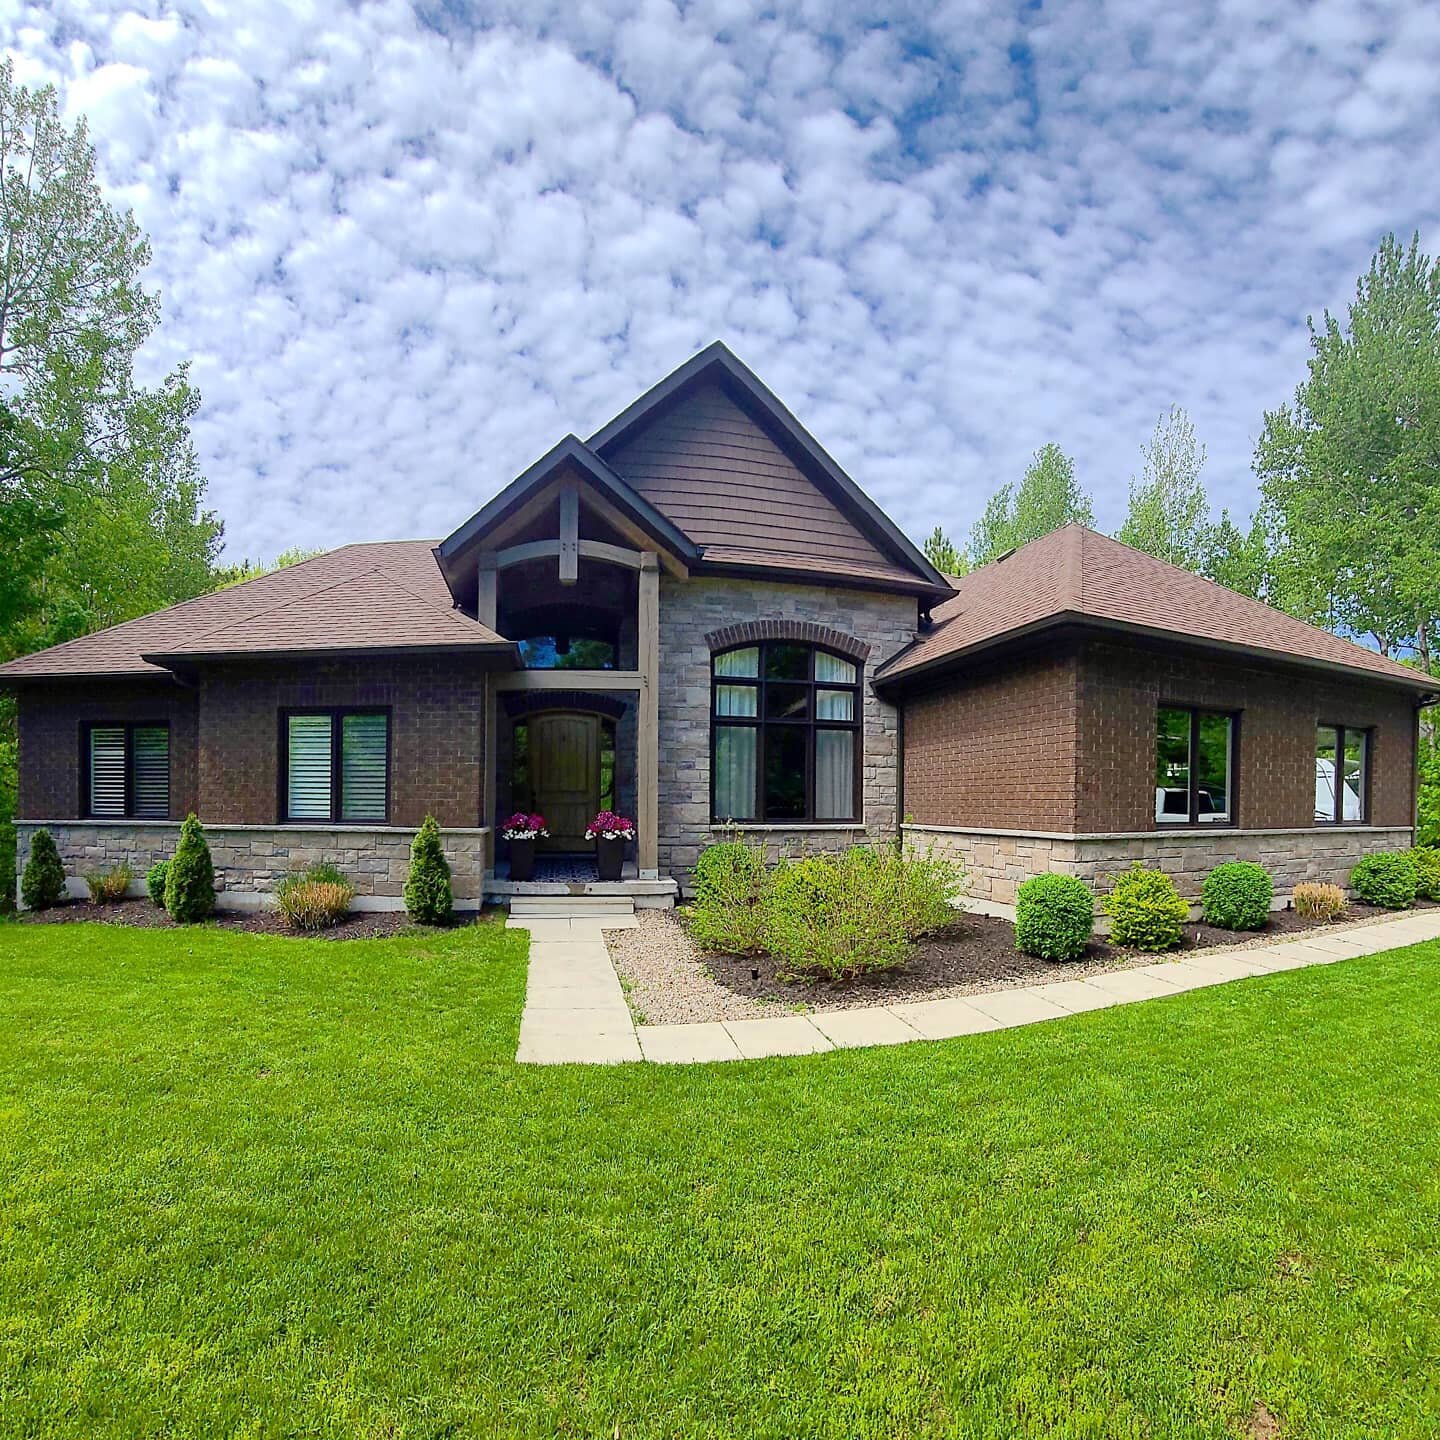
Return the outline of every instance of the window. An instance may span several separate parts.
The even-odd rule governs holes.
[[[712,817],[718,821],[850,821],[858,818],[861,701],[858,666],[848,659],[805,644],[774,641],[719,652],[712,659]]]
[[[82,768],[85,796],[84,813],[91,818],[169,819],[170,808],[169,728],[164,724],[97,724],[86,728]]]
[[[1366,819],[1366,799],[1368,792],[1368,733],[1365,729],[1322,724],[1317,727],[1315,759],[1315,822],[1320,823],[1363,823]]]
[[[282,814],[284,821],[385,823],[388,815],[389,752],[387,711],[330,711],[286,713],[282,723],[282,748],[285,762],[281,782]]]
[[[1233,824],[1233,788],[1235,716],[1181,707],[1162,707],[1157,714],[1155,797],[1155,820],[1161,824]]]

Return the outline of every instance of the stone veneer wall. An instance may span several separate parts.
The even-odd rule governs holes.
[[[1182,895],[1197,899],[1206,872],[1221,862],[1245,860],[1262,864],[1273,877],[1278,898],[1302,881],[1324,881],[1348,888],[1349,871],[1363,855],[1379,851],[1408,849],[1413,842],[1410,827],[1334,827],[1281,830],[1225,830],[1082,836],[918,826],[905,826],[906,840],[957,860],[969,871],[972,898],[1012,904],[1019,884],[1034,874],[1053,872],[1080,876],[1102,894],[1134,860],[1170,873]]]
[[[273,889],[286,874],[324,861],[337,865],[356,888],[356,909],[391,910],[403,908],[402,894],[415,830],[401,827],[286,827],[207,825],[205,831],[215,866],[217,891],[223,893],[221,904],[234,908],[254,908],[273,903]],[[109,870],[124,862],[132,869],[132,892],[143,893],[147,869],[174,853],[180,824],[170,821],[46,821],[45,825],[56,841],[72,895],[86,896],[85,872]],[[457,907],[478,907],[482,896],[487,829],[454,829],[442,831]],[[17,874],[22,872],[38,822],[18,823]]]
[[[710,653],[707,634],[748,620],[808,621],[849,635],[869,646],[863,677],[862,820],[856,825],[747,825],[746,834],[766,840],[771,852],[840,848],[866,836],[893,838],[896,831],[898,711],[875,695],[870,685],[877,667],[914,638],[918,610],[914,598],[844,589],[703,577],[682,581],[663,574],[660,593],[659,800],[659,870],[685,883],[701,849],[724,832],[710,822]]]

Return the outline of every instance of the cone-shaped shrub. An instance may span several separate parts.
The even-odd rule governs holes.
[[[453,896],[450,869],[442,848],[439,827],[433,816],[427,815],[412,844],[410,868],[403,895],[407,912],[414,921],[427,924],[441,924],[450,917],[453,907]]]
[[[204,834],[197,817],[192,812],[182,825],[178,846],[170,862],[166,879],[165,906],[172,919],[180,923],[191,923],[208,917],[215,908],[215,895],[213,862]]]
[[[43,910],[56,905],[65,894],[65,875],[55,842],[48,829],[40,828],[32,837],[29,857],[21,880],[21,897],[25,905],[32,910]]]

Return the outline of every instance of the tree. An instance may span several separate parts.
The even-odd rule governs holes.
[[[1018,488],[1006,483],[990,499],[970,535],[970,560],[977,565],[987,563],[1006,551],[1029,542],[1070,523],[1093,525],[1092,501],[1076,483],[1074,461],[1051,442],[1036,452]]]
[[[964,574],[968,567],[965,558],[939,525],[937,525],[924,543],[923,552],[932,565],[943,574],[952,576]]]
[[[1440,349],[1440,264],[1421,252],[1417,234],[1407,248],[1387,235],[1358,284],[1344,324],[1326,310],[1321,323],[1309,322],[1311,351],[1307,378],[1296,390],[1293,403],[1267,413],[1254,460],[1274,552],[1276,599],[1300,617],[1370,639],[1384,655],[1412,653],[1431,674],[1440,608]]]
[[[1184,410],[1175,405],[1167,414],[1160,416],[1150,439],[1142,445],[1142,471],[1130,481],[1128,514],[1115,538],[1165,561],[1197,572],[1204,570],[1210,541],[1209,504],[1200,475],[1206,456],[1205,446],[1197,440],[1193,424]]]
[[[189,597],[206,589],[222,527],[197,509],[204,490],[188,429],[199,400],[182,366],[152,389],[134,379],[135,355],[159,322],[159,300],[139,282],[150,251],[132,216],[109,207],[96,184],[94,151],[82,119],[72,131],[61,124],[54,90],[17,87],[9,60],[0,65],[0,536],[7,562],[0,574],[0,655],[13,655]]]
[[[1225,509],[1216,525],[1207,526],[1199,570],[1202,575],[1241,594],[1257,599],[1266,597],[1269,553],[1267,532],[1262,518],[1258,514],[1247,531],[1242,531]]]
[[[322,550],[303,547],[293,547],[278,554],[272,563],[267,564],[262,561],[252,562],[248,559],[242,559],[238,564],[219,568],[214,573],[213,590],[223,590],[244,582],[317,557],[326,552]]]

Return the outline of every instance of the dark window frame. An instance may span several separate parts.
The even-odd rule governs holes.
[[[393,806],[392,786],[394,733],[392,706],[329,706],[288,707],[280,709],[278,723],[277,812],[280,824],[312,827],[389,825]],[[381,819],[347,820],[341,819],[343,770],[343,718],[357,716],[384,716],[386,723],[384,792],[385,812]],[[292,717],[309,717],[328,716],[331,721],[330,813],[328,818],[291,817],[288,810],[289,722]]]
[[[1191,718],[1187,756],[1188,794],[1188,812],[1186,816],[1170,820],[1154,816],[1153,796],[1156,785],[1153,765],[1150,785],[1152,824],[1157,831],[1188,826],[1212,829],[1239,828],[1239,762],[1242,712],[1209,706],[1198,706],[1187,702],[1160,700],[1156,706],[1156,732],[1158,744],[1158,714],[1166,710],[1184,712]],[[1198,767],[1200,722],[1206,716],[1225,718],[1230,722],[1228,766],[1228,819],[1200,821]]]
[[[173,814],[174,760],[171,723],[168,717],[162,719],[129,721],[115,720],[82,722],[80,729],[80,803],[79,808],[81,817],[88,820],[169,820]],[[125,736],[124,813],[120,815],[96,815],[92,808],[91,779],[91,738],[94,730],[121,729]],[[167,810],[165,816],[136,815],[134,808],[134,730],[161,729],[166,732]]]
[[[826,825],[858,825],[863,823],[864,665],[855,656],[825,645],[803,640],[778,639],[743,641],[710,652],[710,815],[712,824],[793,826]],[[757,730],[755,816],[740,819],[719,814],[716,805],[716,753],[718,732],[723,726]],[[769,817],[765,811],[766,731],[772,729],[798,730],[805,734],[805,800],[803,817]],[[853,750],[852,807],[850,816],[815,818],[816,732],[821,731],[845,731],[854,735]],[[798,646],[808,651],[808,678],[804,680],[768,680],[765,673],[768,648]],[[807,715],[799,719],[766,717],[766,686],[807,686]],[[750,687],[756,691],[756,714],[752,717],[717,714],[717,690],[720,685]],[[823,689],[853,693],[851,721],[817,720],[815,709],[816,692]],[[752,649],[759,651],[756,677],[717,675],[716,663],[725,654]],[[815,655],[824,653],[855,668],[854,682],[820,681],[815,678]]]
[[[1313,821],[1316,826],[1373,825],[1371,793],[1373,726],[1347,725],[1319,718],[1313,730],[1329,729],[1335,732],[1337,741],[1335,771],[1332,784],[1335,814],[1327,819]],[[1343,819],[1343,761],[1346,735],[1359,735],[1364,743],[1361,794],[1362,817],[1356,822]]]

